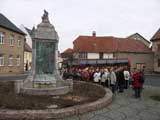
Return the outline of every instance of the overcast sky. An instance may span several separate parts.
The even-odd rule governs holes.
[[[144,37],[149,40],[153,35],[160,27],[160,0],[0,0],[0,12],[2,13],[14,23],[18,26],[22,24],[31,29],[35,24],[35,26],[41,22],[41,17],[43,14],[43,10],[46,9],[49,13],[49,17],[50,21],[54,26],[59,35],[60,39],[59,45],[59,49],[61,52],[67,48],[72,47],[72,43],[74,39],[80,35],[91,35],[92,31],[96,31],[97,36],[106,36],[125,37],[136,32],[140,33]]]

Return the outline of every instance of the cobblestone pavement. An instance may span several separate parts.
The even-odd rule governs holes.
[[[160,120],[160,102],[150,99],[149,96],[153,93],[160,92],[160,88],[152,87],[145,86],[143,91],[142,98],[140,99],[136,99],[133,97],[133,93],[132,88],[130,88],[126,91],[123,93],[116,93],[113,98],[113,103],[107,107],[93,112],[87,113],[77,116],[67,117],[69,118],[57,119],[60,120]]]

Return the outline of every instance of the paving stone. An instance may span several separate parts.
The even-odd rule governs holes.
[[[107,108],[103,108],[103,109],[95,111],[94,114],[98,114],[96,115],[101,114],[105,114],[105,113],[110,111],[111,110]]]
[[[137,114],[138,113],[137,109],[132,108],[132,110],[130,107],[126,106],[127,107],[123,107],[117,110],[118,111],[125,114],[126,118],[131,118]]]
[[[135,102],[137,103],[130,104],[129,107],[136,109],[140,111],[141,110],[147,109],[148,105],[147,107],[144,103],[143,105],[143,102]]]
[[[153,100],[149,99],[150,100],[146,100],[145,99],[144,104],[148,106],[148,107],[157,106],[157,102]]]
[[[160,120],[160,116],[146,112],[147,111],[144,111],[140,113],[139,116],[140,116],[142,120]]]
[[[105,108],[92,112],[87,113],[77,116],[70,117],[63,119],[57,119],[60,120],[160,120],[160,102],[152,100],[149,98],[136,99],[132,96],[133,92],[130,88],[129,90],[121,94],[122,93],[117,93],[114,97],[112,104]]]
[[[114,120],[124,120],[126,117],[123,113],[115,111],[111,111],[107,113],[102,115],[105,116],[108,118],[110,118]]]
[[[84,114],[83,114],[79,116],[80,120],[89,120],[95,116],[96,115],[92,112]]]
[[[110,105],[107,107],[111,110],[117,109],[121,107],[121,105],[116,103]]]
[[[66,117],[61,120],[79,120],[79,117],[77,116],[73,116],[71,117]]]
[[[160,109],[160,102],[156,102],[155,105],[155,107]]]
[[[151,108],[145,111],[148,112],[150,114],[156,115],[160,116],[160,109],[158,108]]]
[[[114,120],[105,116],[102,116],[99,115],[95,116],[89,120]],[[85,119],[84,118],[84,120],[85,120]]]
[[[124,120],[142,120],[142,118],[138,116],[134,116],[126,119]]]

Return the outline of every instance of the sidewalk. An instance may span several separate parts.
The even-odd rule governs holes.
[[[141,99],[135,99],[133,96],[133,92],[131,88],[123,93],[116,93],[118,94],[114,95],[113,102],[110,106],[97,111],[92,112],[84,114],[77,116],[67,117],[69,118],[57,119],[60,120],[160,120],[160,101],[155,101],[149,98],[150,94],[151,93],[158,90],[158,92],[160,92],[160,88],[156,87],[145,86],[144,89]],[[147,92],[150,91],[150,93]],[[151,92],[150,90],[151,88]]]

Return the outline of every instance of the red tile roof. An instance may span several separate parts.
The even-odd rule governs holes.
[[[110,36],[105,37],[101,37],[85,36],[80,36],[73,42],[74,46],[73,50],[75,51],[82,52],[151,52],[151,49],[149,48],[144,44],[140,41],[132,39],[126,38],[118,38]]]
[[[71,48],[66,48],[68,49],[64,50],[65,51],[61,53],[72,53],[73,51],[73,49]]]
[[[152,52],[150,48],[148,47],[142,42],[138,40],[123,38],[116,38],[118,43],[118,51],[121,52],[136,52],[140,53],[147,52]]]
[[[32,50],[29,45],[25,42],[24,49],[24,51],[28,52],[32,52]]]
[[[160,40],[160,27],[156,33],[155,33],[151,39],[151,41]]]

